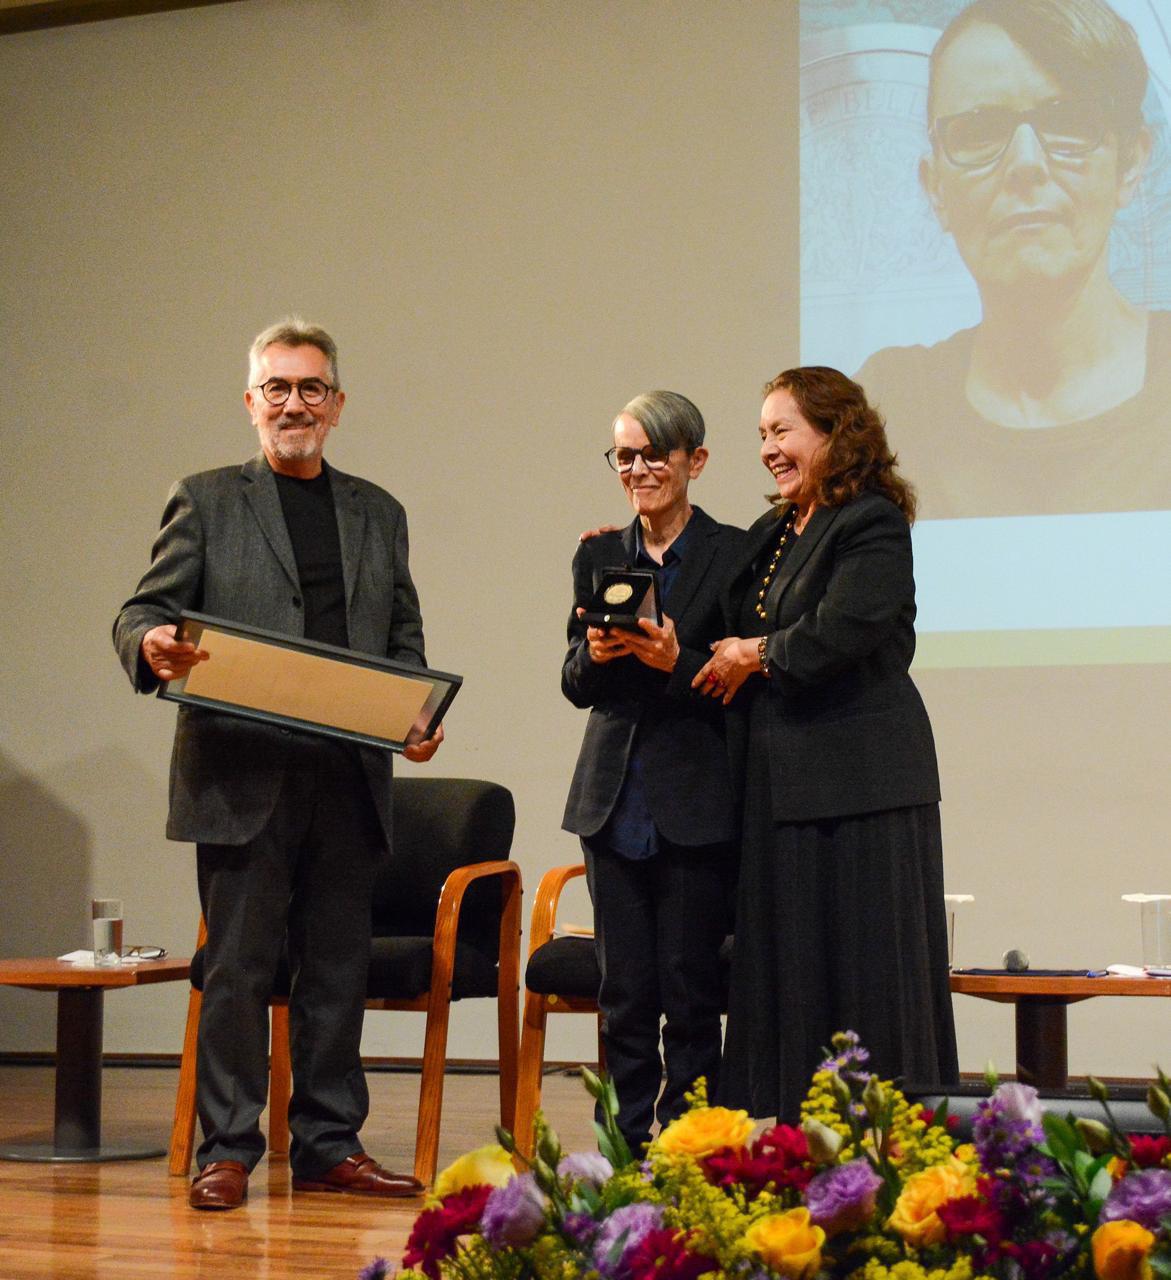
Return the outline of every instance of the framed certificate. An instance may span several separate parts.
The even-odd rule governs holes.
[[[462,684],[462,677],[186,611],[181,614],[177,637],[191,641],[210,655],[182,677],[164,683],[158,692],[161,698],[291,728],[398,751],[433,734]]]

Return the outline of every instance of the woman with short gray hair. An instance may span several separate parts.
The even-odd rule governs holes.
[[[703,417],[690,399],[671,391],[650,391],[631,400],[612,422],[613,445],[605,454],[636,514],[630,526],[583,539],[573,563],[574,601],[568,624],[569,648],[562,671],[562,691],[575,706],[591,709],[562,824],[581,838],[594,908],[596,948],[602,978],[599,999],[607,1066],[619,1097],[618,1127],[635,1153],[649,1140],[653,1120],[666,1124],[686,1109],[685,1093],[702,1074],[714,1090],[720,1063],[722,992],[718,953],[729,924],[724,909],[733,877],[736,824],[722,713],[689,687],[723,628],[719,597],[725,566],[736,559],[744,533],[716,521],[689,502],[689,483],[701,475],[708,458]],[[644,617],[631,626],[587,624],[582,616],[608,570],[647,570],[656,577],[663,610],[661,624]]]

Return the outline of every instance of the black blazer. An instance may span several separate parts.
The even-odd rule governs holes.
[[[915,603],[910,528],[905,516],[886,497],[870,492],[838,508],[816,508],[802,535],[788,544],[778,567],[766,631],[770,680],[754,676],[745,692],[766,699],[767,743],[748,739],[744,695],[732,734],[734,753],[742,763],[744,750],[768,750],[771,761],[771,802],[774,821],[809,821],[936,802],[940,796],[934,740],[926,710],[908,672],[914,652]],[[779,511],[771,510],[748,530],[749,546],[725,597],[729,634],[737,634],[745,592],[755,596],[776,542]]]
[[[591,710],[564,814],[562,828],[588,837],[603,828],[619,795],[637,732],[644,766],[646,794],[651,814],[661,834],[672,843],[692,846],[732,840],[738,826],[720,703],[691,692],[691,680],[710,656],[708,645],[725,634],[720,591],[730,571],[743,555],[745,532],[716,522],[697,507],[692,510],[686,554],[662,609],[675,623],[681,649],[675,669],[670,674],[650,668],[630,655],[601,665],[589,659],[586,628],[573,610],[588,604],[606,568],[633,566],[637,549],[634,522],[620,533],[607,533],[581,543],[573,561],[574,605],[568,624],[569,647],[562,670],[562,692],[576,706]]]
[[[153,549],[152,564],[114,622],[114,643],[136,691],[151,693],[160,683],[140,655],[142,637],[155,625],[177,622],[180,611],[189,609],[294,636],[305,634],[299,577],[274,477],[262,453],[243,464],[188,476],[173,487]],[[171,765],[168,837],[174,840],[239,845],[254,837],[269,819],[278,798],[287,756],[297,737],[276,726],[182,705],[178,713]],[[420,666],[426,661],[418,597],[408,570],[406,515],[395,498],[371,483],[329,467],[341,548],[350,648]],[[357,749],[389,848],[392,821],[391,752],[361,745]]]

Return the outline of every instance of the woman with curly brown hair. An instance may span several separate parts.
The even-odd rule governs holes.
[[[937,763],[929,718],[908,672],[915,647],[911,529],[915,494],[897,472],[882,423],[860,386],[833,368],[807,367],[785,371],[766,385],[760,427],[761,459],[776,482],[771,509],[750,529],[748,551],[731,589],[726,620],[735,634],[719,642],[694,684],[730,705],[735,775],[744,781],[744,829],[730,1003],[720,1099],[759,1116],[795,1117],[810,1073],[836,1029],[859,1032],[879,1074],[935,1084],[958,1078],[948,976]]]

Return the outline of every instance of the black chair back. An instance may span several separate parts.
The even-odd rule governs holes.
[[[470,778],[394,778],[393,852],[383,860],[376,877],[372,903],[372,950],[367,997],[410,1000],[423,994],[429,986],[436,910],[445,879],[453,870],[471,863],[509,859],[515,822],[515,807],[511,792],[499,784]],[[487,879],[469,886],[460,914],[452,998],[494,995],[502,904],[499,879]],[[275,977],[273,995],[284,998],[290,991],[289,965],[285,954]],[[192,985],[202,991],[204,953],[201,947],[192,960]]]
[[[470,778],[395,778],[394,782],[393,851],[380,868],[374,886],[372,909],[372,945],[369,996],[408,999],[424,994],[431,981],[432,940],[438,902],[446,878],[456,869],[472,863],[509,859],[515,823],[515,808],[511,792],[499,784]],[[460,913],[451,998],[495,995],[502,904],[500,880],[490,877],[469,886]]]
[[[473,862],[509,859],[515,825],[515,806],[510,790],[496,783],[469,778],[396,778],[394,782],[393,853],[385,859],[376,879],[373,896],[373,936],[431,937],[435,923],[435,911],[444,882],[452,871]],[[495,955],[499,928],[500,892],[498,883],[488,882],[471,886],[461,914],[460,940]]]

